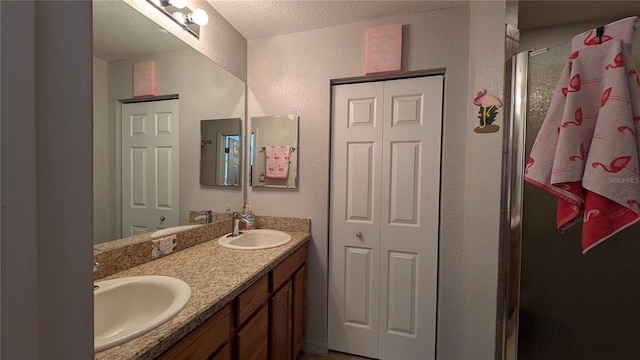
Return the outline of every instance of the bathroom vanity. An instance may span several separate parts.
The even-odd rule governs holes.
[[[226,360],[231,359],[295,359],[300,351],[304,338],[306,326],[306,259],[307,247],[305,243],[297,250],[229,303],[204,323],[190,333],[160,356],[159,360],[204,359]]]
[[[310,229],[300,229],[282,228],[293,237],[289,243],[275,248],[260,250],[242,250],[230,249],[220,246],[213,236],[207,241],[176,252],[168,256],[141,264],[108,276],[101,280],[121,277],[147,275],[165,275],[183,280],[191,287],[192,295],[186,307],[166,323],[144,335],[118,346],[94,354],[96,359],[163,359],[295,359],[303,344],[306,330],[307,272],[306,260]],[[216,228],[216,223],[192,230],[198,234]]]

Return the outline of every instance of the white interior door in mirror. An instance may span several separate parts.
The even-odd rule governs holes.
[[[124,104],[122,105],[122,190],[123,194],[122,211],[123,236],[127,237],[179,225],[179,176],[178,172],[179,156],[179,114],[178,99]]]
[[[286,116],[264,116],[251,118],[251,140],[252,144],[251,175],[251,186],[262,187],[296,188],[297,183],[298,145],[298,116],[294,115]]]

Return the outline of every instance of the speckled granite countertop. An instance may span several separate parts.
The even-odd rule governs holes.
[[[191,298],[185,308],[172,319],[149,333],[118,346],[96,353],[95,360],[111,360],[154,359],[211,316],[310,239],[310,234],[302,232],[289,232],[293,238],[290,242],[282,246],[270,249],[258,250],[237,250],[221,247],[216,239],[183,250],[162,258],[128,269],[107,277],[101,280],[130,276],[151,275],[164,275],[181,279],[190,285],[192,292]]]

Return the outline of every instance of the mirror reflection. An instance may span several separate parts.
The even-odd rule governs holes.
[[[188,224],[191,211],[207,211],[223,214],[227,208],[240,209],[243,203],[241,162],[232,165],[227,159],[227,186],[200,185],[201,143],[200,127],[202,119],[235,119],[241,129],[245,116],[245,83],[240,80],[127,4],[119,1],[93,1],[94,91],[94,244],[125,237],[132,233],[149,232],[177,225]],[[155,61],[158,97],[178,102],[175,151],[180,156],[170,162],[161,147],[149,148],[144,156],[141,150],[131,150],[131,143],[122,139],[128,132],[150,132],[170,129],[169,122],[151,113],[147,120],[137,122],[148,127],[131,128],[133,121],[123,121],[123,109],[129,102],[138,103],[140,98],[133,98],[133,64]],[[163,183],[165,195],[171,187],[175,188],[175,197],[158,194],[158,187],[150,177],[158,169],[177,174],[175,181]],[[129,219],[129,212],[124,212],[125,205],[138,209],[145,206],[149,209],[136,213],[136,219]],[[238,131],[238,138],[225,138],[225,142],[237,141],[238,150],[242,140]],[[144,174],[148,177],[143,181],[130,174]],[[170,208],[175,215],[170,215],[163,211]],[[142,218],[149,218],[148,224],[142,224]],[[154,123],[155,127],[146,125]]]
[[[240,186],[241,183],[240,174],[242,154],[241,137],[241,122],[239,118],[233,119],[224,119],[202,120],[200,129],[201,135],[200,185],[230,186]]]
[[[297,184],[298,140],[298,116],[294,115],[284,116],[264,116],[251,118],[251,185],[257,187],[296,188]]]

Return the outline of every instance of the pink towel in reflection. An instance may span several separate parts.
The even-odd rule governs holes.
[[[616,233],[640,220],[640,177],[639,170],[640,136],[640,80],[631,58],[631,42],[637,19],[633,17],[608,24],[600,34],[595,28],[573,38],[571,53],[551,101],[550,107],[533,147],[525,172],[525,180],[550,192],[558,197],[557,216],[557,228],[561,232],[579,221],[583,221],[582,240],[583,253]]]
[[[266,174],[266,178],[271,179],[285,179],[288,177],[288,173],[290,154],[290,146],[280,145],[271,145],[265,147]]]

